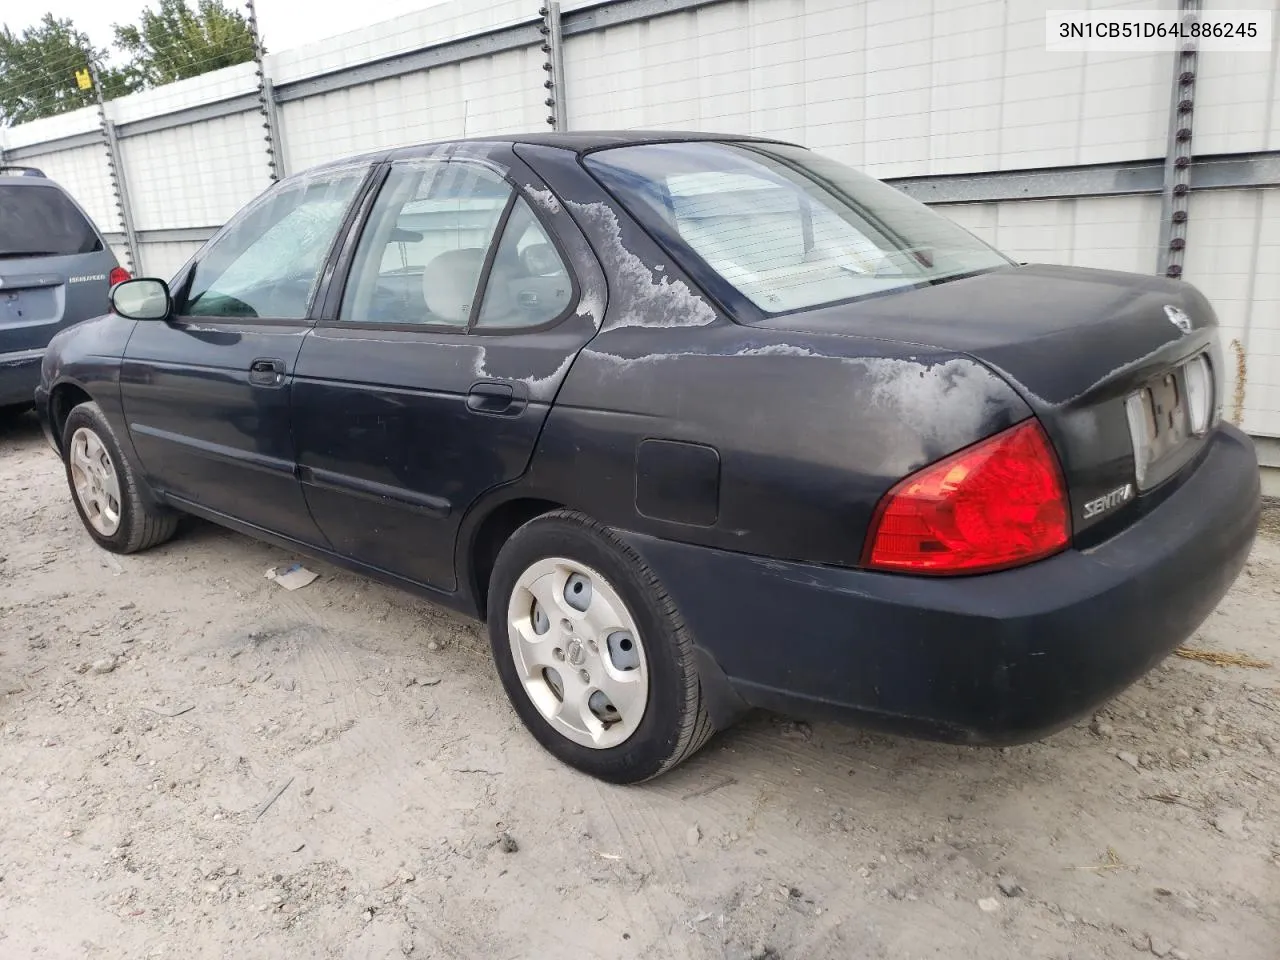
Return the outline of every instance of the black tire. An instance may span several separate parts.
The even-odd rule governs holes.
[[[175,512],[159,504],[139,487],[139,482],[110,425],[96,403],[88,402],[77,405],[70,413],[63,428],[62,441],[63,460],[72,500],[87,532],[101,547],[115,553],[129,554],[155,546],[171,538],[176,530],[179,518]],[[79,429],[88,430],[96,436],[106,450],[114,470],[120,493],[118,527],[109,535],[104,535],[95,528],[76,492],[71,463],[72,440]]]
[[[703,701],[692,640],[675,605],[645,561],[609,529],[576,512],[558,510],[533,519],[518,530],[501,549],[491,577],[487,609],[489,635],[495,663],[507,695],[523,723],[545,749],[566,764],[605,781],[623,784],[640,782],[662,774],[690,757],[707,742],[714,730]],[[519,676],[508,634],[508,604],[521,574],[533,564],[548,557],[561,557],[581,563],[602,575],[622,599],[639,629],[649,669],[649,695],[643,718],[629,738],[613,748],[599,749],[577,744],[556,730],[532,702]]]

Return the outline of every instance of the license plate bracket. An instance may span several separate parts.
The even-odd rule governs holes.
[[[22,299],[19,292],[0,292],[0,319],[5,319],[16,323],[24,319]]]
[[[1167,472],[1158,468],[1170,462],[1176,453],[1184,447],[1191,435],[1183,369],[1179,367],[1157,376],[1127,398],[1126,404],[1135,458],[1135,477],[1139,489],[1147,489],[1165,479]]]

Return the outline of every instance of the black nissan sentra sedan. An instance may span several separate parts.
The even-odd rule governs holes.
[[[496,667],[517,714],[546,749],[568,764],[612,782],[642,781],[678,764],[750,706],[814,715],[960,743],[1014,743],[1050,733],[1129,685],[1195,631],[1242,569],[1259,521],[1258,466],[1249,440],[1219,416],[1223,371],[1211,305],[1188,283],[1101,270],[1020,265],[894,189],[795,145],[756,139],[628,132],[520,136],[402,148],[333,163],[280,181],[236,216],[169,282],[137,278],[113,287],[113,312],[58,334],[48,351],[36,402],[89,535],[108,551],[133,552],[167,540],[187,513],[403,586],[487,621]]]

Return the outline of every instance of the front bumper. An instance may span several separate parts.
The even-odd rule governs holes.
[[[1070,722],[1131,684],[1191,635],[1227,591],[1248,558],[1260,514],[1259,472],[1251,442],[1235,428],[1215,430],[1197,464],[1160,503],[1127,528],[1087,551],[1072,550],[1020,569],[960,578],[913,577],[778,561],[628,534],[628,539],[659,576],[693,634],[712,687],[725,678],[731,691],[710,691],[714,703],[736,696],[745,704],[803,716],[833,716],[853,723],[933,739],[969,743],[1016,743],[1040,737]]]
[[[42,360],[45,352],[42,348],[37,350],[27,350],[10,353],[0,353],[0,406],[27,404],[32,402],[33,392],[40,381]]]

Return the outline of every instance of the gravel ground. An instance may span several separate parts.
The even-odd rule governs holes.
[[[1199,648],[1247,655],[1269,665],[1220,667],[1174,657],[1090,719],[1037,744],[997,751],[927,744],[756,714],[672,774],[635,789],[605,786],[557,765],[523,731],[503,698],[480,628],[430,604],[320,563],[318,581],[292,593],[263,578],[265,570],[297,558],[208,524],[192,522],[170,545],[122,558],[98,550],[78,524],[59,464],[29,417],[0,428],[0,957],[344,957],[856,958],[957,957],[1010,960],[1155,956],[1277,960],[1280,941],[1280,536],[1273,513],[1243,577],[1193,642]]]

